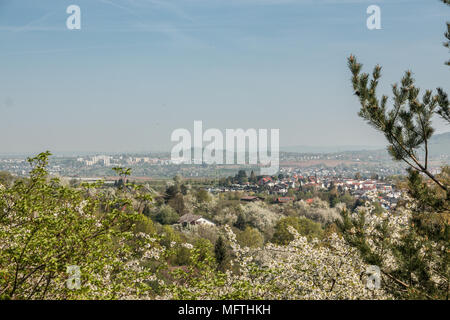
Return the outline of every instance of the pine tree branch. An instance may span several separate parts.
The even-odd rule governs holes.
[[[415,100],[420,90],[414,87],[414,82],[411,71],[407,71],[401,82],[402,87],[397,90],[397,85],[393,85],[394,103],[393,109],[386,114],[384,106],[386,99],[383,98],[382,108],[379,107],[379,102],[376,96],[375,91],[380,75],[381,67],[377,65],[373,70],[370,89],[368,88],[369,76],[367,73],[360,74],[362,66],[352,54],[348,59],[348,65],[353,75],[352,81],[353,85],[354,93],[360,98],[361,108],[359,115],[365,119],[378,130],[384,133],[387,139],[392,145],[391,153],[396,160],[403,160],[416,170],[426,175],[431,179],[442,189],[447,192],[448,188],[433,175],[428,169],[428,135],[434,129],[422,118],[421,111],[426,112],[420,108],[425,108],[427,104],[432,112],[437,101],[442,109],[448,108],[448,100],[446,95],[442,90],[438,89],[438,95],[431,99],[431,91],[427,91],[427,93],[424,97],[421,105]],[[425,163],[423,164],[417,159],[414,150],[418,148],[422,142],[425,144]],[[414,116],[419,117],[420,129],[416,128],[417,124],[413,120]],[[407,101],[409,101],[409,110],[401,110]],[[408,160],[409,158],[415,165],[411,164]]]
[[[387,272],[383,270],[381,270],[382,273],[398,284],[402,286],[407,289],[411,289],[411,286],[400,280],[396,278]],[[434,298],[431,296],[417,289],[413,288],[413,290],[415,290],[419,292],[420,293],[424,294],[427,298],[431,300],[435,300],[437,298]]]
[[[424,125],[422,117],[419,112],[418,116],[422,131],[422,136],[424,141],[425,153],[425,161],[424,168],[427,169],[428,165],[428,139],[427,139]]]

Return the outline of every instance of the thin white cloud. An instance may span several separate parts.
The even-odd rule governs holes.
[[[131,2],[136,4],[140,2],[150,3],[152,5],[165,9],[179,17],[189,21],[193,22],[194,20],[190,15],[186,13],[187,12],[180,7],[180,6],[173,3],[169,1],[159,0],[144,0],[138,1],[134,0],[130,0]]]
[[[136,17],[138,17],[137,12],[133,10],[126,6],[124,6],[115,2],[111,0],[99,0],[100,2],[114,7],[118,9],[123,10],[132,15]]]
[[[139,16],[138,12],[145,8],[146,9],[158,8],[184,20],[194,23],[196,21],[189,15],[178,5],[168,1],[160,0],[123,0],[119,1],[107,0],[100,0],[100,2],[113,6],[119,9],[124,10],[137,18],[133,19],[132,23],[129,27],[129,31],[149,32],[160,33],[164,35],[169,39],[177,43],[180,43],[184,45],[197,46],[206,46],[206,44],[199,40],[187,34],[174,25],[172,24],[157,22],[149,22],[148,19],[144,19]],[[126,31],[125,28],[120,31]]]
[[[48,18],[54,14],[54,12],[49,12],[42,16],[27,23],[27,24],[20,26],[0,26],[0,30],[7,31],[17,32],[36,31],[44,31],[57,30],[57,28],[46,26],[38,25],[41,23],[48,19]]]
[[[107,0],[98,0],[101,2],[113,6],[117,8],[125,11],[137,17],[139,16],[138,13],[143,7],[148,8],[152,8],[157,7],[166,11],[178,17],[192,22],[194,19],[181,8],[181,6],[169,1],[159,0],[123,0],[119,1]]]

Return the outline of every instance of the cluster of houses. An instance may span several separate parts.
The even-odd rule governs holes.
[[[329,190],[332,188],[336,188],[341,191],[347,191],[353,196],[365,200],[377,200],[386,210],[394,207],[402,195],[401,191],[396,190],[391,184],[372,179],[358,179],[331,177],[324,177],[310,176],[306,177],[299,175],[293,175],[277,179],[270,177],[264,177],[259,180],[257,184],[243,183],[245,184],[236,184],[226,187],[207,188],[208,191],[214,193],[232,191],[243,191],[276,195],[275,200],[276,203],[286,203],[295,201],[295,197],[288,196],[288,191],[292,189],[297,190],[301,189],[306,190],[310,188],[318,190]],[[179,218],[178,224],[184,227],[189,227],[197,225],[203,225],[214,226],[214,223],[200,216],[191,214],[186,214]],[[264,201],[265,197],[254,195],[246,195],[239,199],[243,202],[251,202]],[[312,203],[315,199],[305,199],[306,203]]]
[[[360,190],[367,191],[371,190],[386,193],[393,191],[393,187],[391,184],[372,179],[361,179],[359,180],[350,178],[324,177],[310,176],[306,177],[296,174],[279,179],[275,179],[269,176],[261,178],[255,185],[248,182],[241,184],[235,184],[225,187],[211,187],[206,190],[214,193],[232,191],[253,191],[258,192],[265,191],[269,194],[277,194],[284,195],[291,189],[325,189],[329,189],[335,187],[342,191],[347,191],[351,192]]]
[[[364,199],[369,199],[371,194],[377,194],[379,202],[386,208],[394,207],[401,195],[401,192],[395,189],[392,184],[374,179],[368,179],[342,178],[334,176],[326,176],[322,177],[314,176],[304,176],[297,174],[292,174],[281,177],[273,177],[267,176],[263,177],[255,184],[247,182],[243,184],[235,184],[225,187],[211,187],[207,189],[209,192],[216,193],[232,191],[239,191],[260,193],[264,193],[277,196],[276,202],[281,203],[293,201],[293,199],[286,196],[290,190],[328,190],[335,188],[342,192],[349,192],[353,197]],[[263,199],[256,197],[249,196],[241,199],[243,201],[258,201]]]

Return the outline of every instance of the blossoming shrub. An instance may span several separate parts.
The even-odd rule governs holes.
[[[294,228],[290,229],[294,236],[294,240],[287,245],[278,245],[269,243],[260,249],[253,249],[239,246],[233,233],[230,228],[225,227],[235,257],[233,262],[239,270],[235,272],[218,273],[214,270],[211,257],[198,261],[189,270],[179,271],[178,276],[182,281],[167,286],[168,292],[159,298],[170,299],[385,299],[392,298],[382,289],[370,290],[365,286],[364,277],[367,267],[355,249],[346,244],[345,240],[334,234],[329,238],[322,240],[317,239],[310,241],[305,237],[300,236]],[[198,252],[194,250],[192,255],[194,260]]]
[[[405,203],[392,212],[383,212],[379,214],[374,213],[374,206],[367,200],[365,207],[359,207],[357,211],[352,213],[343,212],[343,220],[340,226],[346,240],[349,244],[358,249],[367,263],[377,265],[381,270],[383,277],[383,287],[395,297],[402,299],[449,299],[449,281],[450,273],[448,265],[450,254],[450,249],[448,221],[441,221],[436,231],[420,233],[420,229],[427,226],[417,226],[418,220],[414,210],[418,203],[404,194]],[[427,213],[427,218],[432,214],[435,219],[441,219],[445,216],[441,213]]]
[[[29,160],[32,167],[29,179],[18,180],[10,187],[0,189],[0,299],[113,299],[145,297],[152,297],[150,282],[156,280],[155,273],[164,264],[160,262],[146,269],[145,264],[154,261],[163,261],[159,256],[163,254],[157,240],[144,233],[132,233],[133,227],[141,216],[126,207],[130,205],[130,199],[115,197],[106,198],[99,192],[89,192],[97,186],[87,186],[80,190],[62,186],[57,179],[49,179],[46,169],[49,153],[43,153]],[[67,281],[71,279],[66,269],[70,266],[77,266],[80,271],[80,288],[68,288]],[[109,207],[108,211],[101,210],[102,207]]]

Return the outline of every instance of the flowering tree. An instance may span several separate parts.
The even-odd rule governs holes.
[[[18,180],[10,187],[0,186],[0,299],[91,299],[98,298],[107,299],[146,296],[151,296],[150,284],[155,278],[155,269],[143,268],[144,262],[159,260],[160,249],[155,239],[143,233],[133,234],[133,227],[141,217],[130,208],[130,199],[116,196],[107,197],[100,192],[90,192],[96,189],[97,185],[86,186],[79,190],[62,186],[57,179],[49,179],[46,167],[50,153],[46,152],[28,160],[32,166],[29,179]],[[71,287],[66,284],[71,281],[70,266],[76,266],[80,272],[79,286]],[[102,207],[109,207],[107,211],[101,210]]]
[[[328,239],[308,241],[306,237],[300,236],[295,229],[291,229],[295,239],[287,245],[278,245],[270,243],[259,249],[244,247],[239,245],[233,232],[227,225],[225,231],[233,251],[234,257],[232,262],[235,267],[234,271],[220,272],[215,272],[212,256],[202,260],[197,260],[198,254],[197,249],[192,249],[194,264],[186,270],[177,270],[178,282],[168,285],[166,293],[159,298],[170,299],[387,299],[391,297],[381,289],[373,290],[368,289],[364,281],[364,275],[368,266],[361,259],[357,250],[348,245],[345,240],[334,234]]]
[[[364,260],[371,264],[379,266],[383,276],[383,285],[385,290],[397,298],[404,299],[412,298],[447,299],[449,284],[448,262],[449,254],[448,229],[440,230],[424,233],[424,226],[414,225],[418,222],[414,214],[417,205],[414,200],[406,194],[402,196],[406,201],[404,205],[399,207],[395,212],[384,212],[380,214],[373,214],[374,206],[367,202],[365,207],[359,207],[355,213],[344,212],[340,227],[347,242],[354,247],[358,248]],[[434,225],[440,228],[449,221]],[[442,218],[438,216],[434,218]]]

